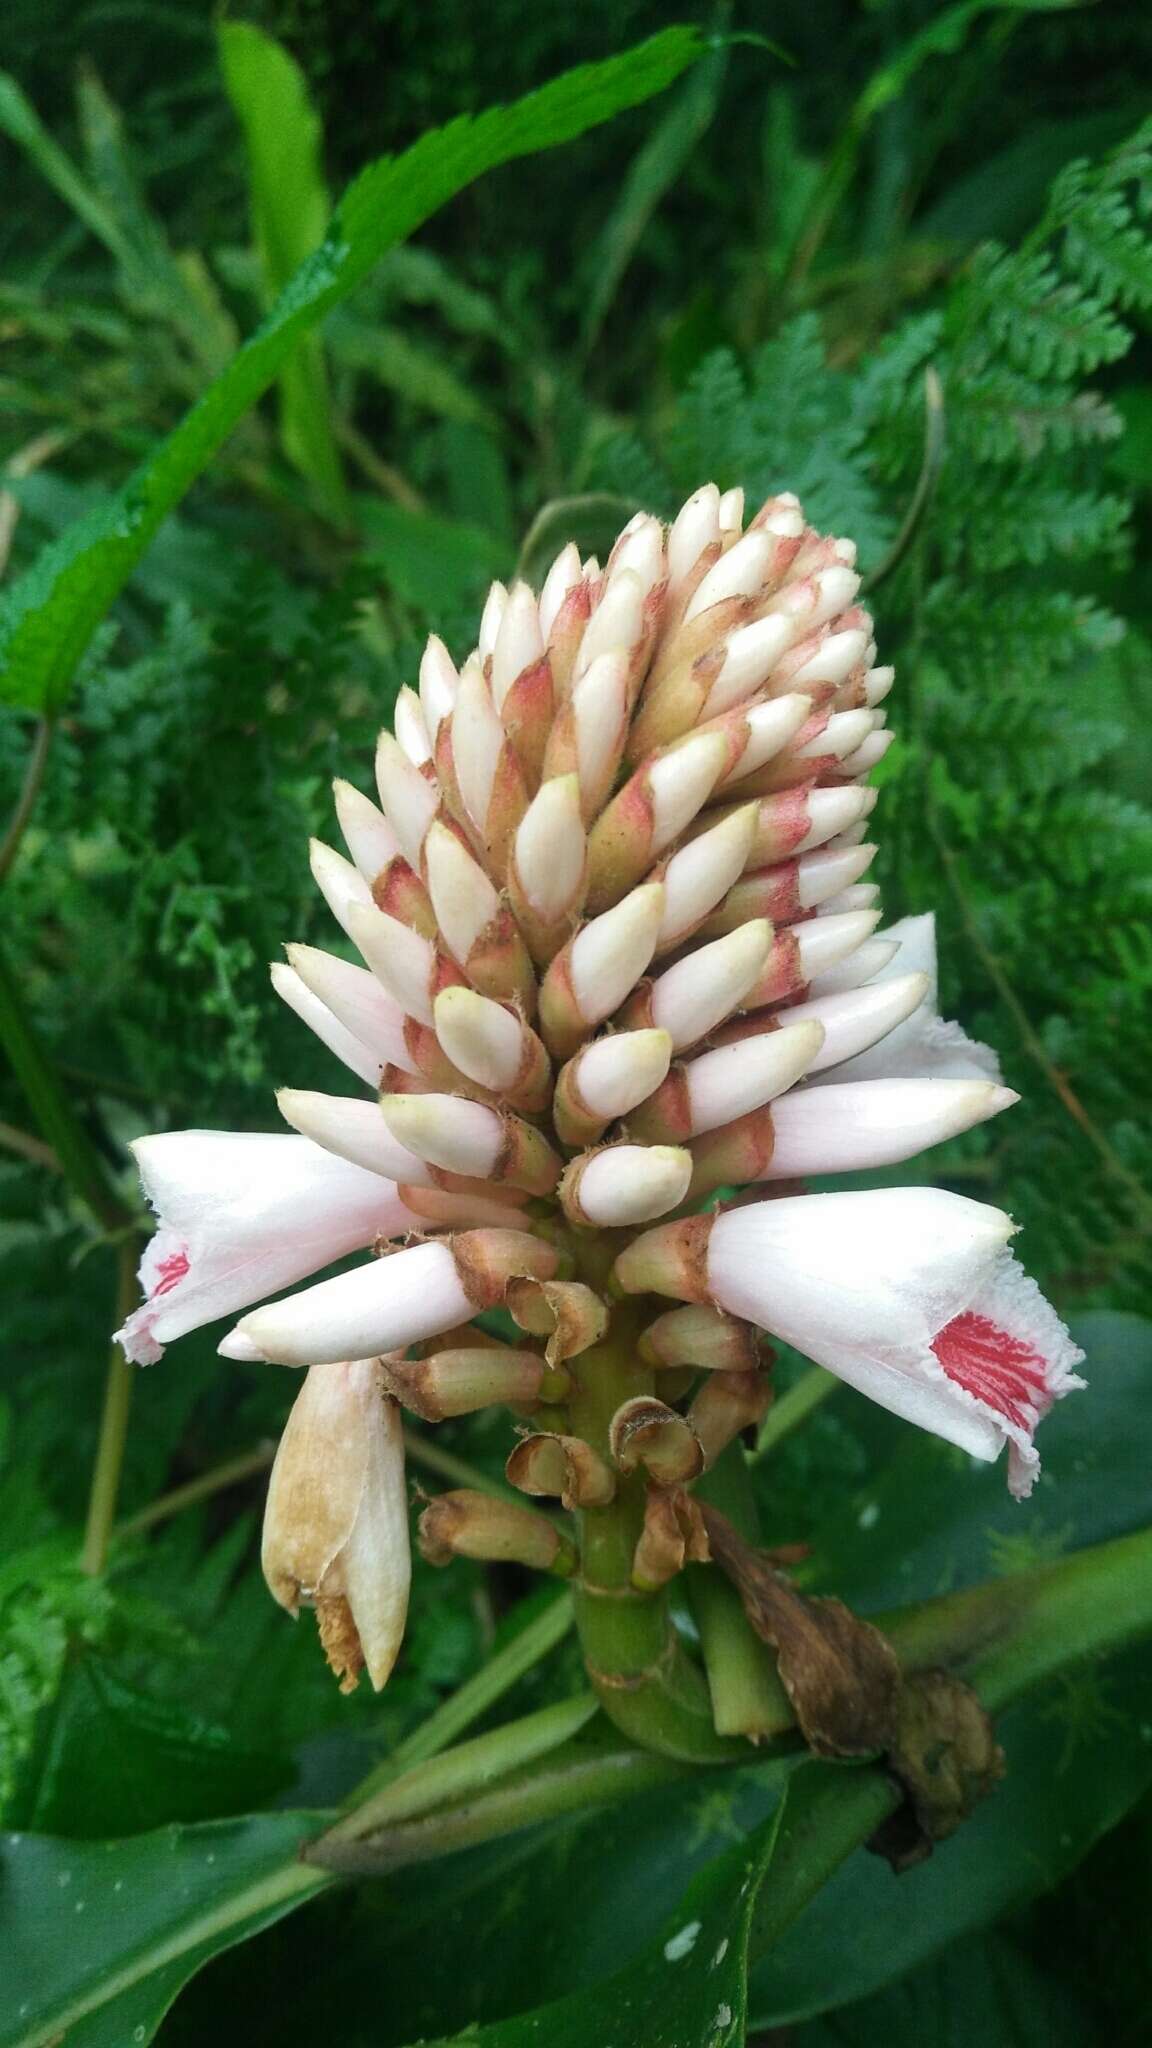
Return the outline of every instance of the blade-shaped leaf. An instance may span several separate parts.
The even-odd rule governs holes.
[[[330,210],[322,163],[321,117],[310,101],[306,79],[289,53],[255,24],[224,19],[216,25],[223,77],[245,137],[253,233],[261,261],[267,301],[271,302],[296,270],[322,241]],[[332,430],[327,376],[321,340],[314,334],[303,339],[280,372],[281,435],[286,454],[304,476],[311,478],[333,513],[346,511],[341,465]]]
[[[80,1843],[45,1837],[12,1835],[0,1838],[0,1947],[5,1959],[5,1998],[0,2023],[0,2048],[43,2048],[66,2037],[70,2048],[117,2048],[149,2042],[183,1983],[209,1958],[271,1923],[331,1880],[295,1859],[300,1843],[323,1825],[323,1816],[288,1812],[160,1830],[119,1841]]]
[[[427,134],[399,157],[384,157],[367,168],[346,192],[321,246],[300,266],[268,317],[188,415],[111,501],[52,545],[15,586],[0,612],[0,658],[5,698],[38,709],[60,703],[86,643],[160,525],[251,406],[270,386],[302,336],[359,283],[388,248],[406,237],[482,172],[520,156],[562,143],[662,90],[692,62],[702,47],[696,30],[677,27],[602,63],[578,67],[515,103],[456,121]]]

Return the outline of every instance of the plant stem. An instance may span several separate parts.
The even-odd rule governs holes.
[[[786,1933],[815,1893],[831,1878],[844,1860],[873,1833],[900,1800],[900,1789],[879,1766],[847,1767],[814,1762],[800,1767],[786,1789],[767,1878],[758,1895],[749,1936],[749,1958],[755,1960]]]
[[[836,1391],[841,1382],[834,1375],[819,1367],[813,1365],[770,1407],[760,1430],[755,1450],[749,1462],[756,1463],[800,1425],[815,1408]]]
[[[55,718],[44,716],[38,720],[21,789],[9,823],[0,846],[0,884],[4,881],[14,863],[25,831],[32,817],[42,784],[55,727]]]
[[[460,1744],[442,1754],[417,1762],[366,1797],[357,1796],[356,1806],[322,1838],[326,1844],[355,1841],[379,1834],[385,1828],[423,1816],[449,1803],[489,1790],[494,1782],[512,1775],[577,1735],[598,1710],[594,1694],[587,1693],[547,1707]]]
[[[565,1592],[552,1599],[544,1609],[405,1739],[387,1760],[370,1773],[358,1789],[357,1798],[367,1798],[399,1776],[400,1772],[441,1752],[559,1644],[572,1628],[574,1619],[571,1595]]]
[[[906,1666],[944,1663],[961,1670],[993,1713],[1063,1667],[1119,1648],[1152,1630],[1152,1531],[1151,1527],[1050,1563],[877,1619]]]
[[[368,1841],[324,1838],[304,1852],[306,1859],[349,1874],[379,1874],[430,1860],[572,1813],[591,1810],[675,1781],[689,1774],[686,1766],[618,1739],[611,1748],[582,1749],[548,1758],[545,1763],[458,1806],[395,1824]]]
[[[96,1456],[91,1480],[84,1538],[79,1562],[84,1571],[97,1577],[104,1569],[113,1529],[126,1441],[134,1371],[115,1342],[110,1351]],[[117,1250],[117,1326],[130,1313],[136,1297],[136,1247],[133,1239],[123,1239]]]
[[[736,1588],[715,1565],[692,1565],[686,1573],[687,1596],[699,1631],[717,1733],[757,1740],[779,1732],[782,1720],[792,1715],[770,1651],[750,1625]],[[694,1494],[720,1509],[749,1543],[759,1542],[759,1520],[744,1452],[739,1443],[732,1443],[694,1487]]]
[[[114,1532],[116,1540],[140,1534],[172,1516],[232,1486],[269,1468],[275,1456],[276,1444],[266,1442],[199,1475],[156,1499],[133,1515],[119,1522]]]
[[[77,1115],[70,1096],[45,1053],[28,1018],[15,977],[0,952],[0,1041],[46,1141],[72,1188],[107,1233],[121,1232],[133,1222],[132,1213],[111,1186],[106,1168]]]
[[[683,1761],[712,1762],[728,1760],[741,1748],[715,1734],[706,1682],[673,1626],[666,1593],[642,1593],[632,1586],[632,1564],[645,1517],[646,1484],[642,1471],[620,1478],[615,1498],[607,1506],[583,1509],[579,1517],[581,1574],[575,1588],[576,1618],[589,1676],[612,1723],[645,1747]],[[572,1429],[609,1462],[609,1424],[619,1405],[632,1396],[653,1393],[653,1374],[638,1360],[639,1309],[618,1306],[608,1337],[569,1362],[574,1384],[569,1406]]]

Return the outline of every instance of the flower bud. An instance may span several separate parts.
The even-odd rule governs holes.
[[[420,1360],[382,1360],[383,1377],[390,1392],[406,1407],[426,1421],[436,1422],[496,1405],[528,1406],[537,1400],[547,1368],[543,1358],[508,1347],[482,1346],[438,1350]]]
[[[411,1578],[402,1432],[396,1404],[383,1395],[380,1365],[376,1359],[360,1359],[310,1367],[282,1435],[269,1483],[262,1542],[262,1570],[275,1599],[295,1617],[302,1603],[315,1606],[322,1645],[344,1692],[355,1688],[360,1669],[365,1666],[374,1689],[381,1690],[393,1668],[403,1636]]]
[[[708,1304],[693,1304],[664,1313],[641,1335],[640,1356],[657,1369],[674,1369],[686,1366],[698,1369],[736,1373],[760,1370],[764,1341],[754,1325],[727,1315]]]
[[[516,1563],[567,1578],[575,1568],[576,1554],[571,1539],[543,1514],[477,1491],[459,1489],[433,1498],[421,1515],[418,1527],[420,1554],[433,1566],[446,1566],[457,1556],[485,1562]]]

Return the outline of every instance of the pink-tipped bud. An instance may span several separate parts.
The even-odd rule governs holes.
[[[799,1093],[777,1105],[775,1113],[775,1150],[763,1179],[789,1179],[898,1164],[1000,1113],[1020,1099],[1013,1091],[987,1081],[912,1079],[832,1084]]]
[[[552,1053],[561,1058],[569,1056],[588,1035],[591,1028],[613,1014],[644,973],[653,955],[663,913],[664,893],[661,884],[647,884],[631,892],[619,903],[585,925],[551,962],[541,988],[539,1001],[541,1034]]]
[[[334,802],[341,831],[352,858],[364,879],[371,885],[380,872],[401,850],[398,838],[382,813],[372,801],[343,779],[333,781]]]
[[[398,692],[394,712],[394,732],[396,741],[409,762],[418,769],[431,761],[433,750],[419,697],[410,687],[404,685]]]
[[[376,778],[383,810],[399,841],[401,850],[413,868],[419,869],[423,840],[439,806],[435,786],[415,767],[391,733],[384,731],[379,736],[376,757]]]
[[[786,1000],[805,989],[814,977],[848,959],[865,941],[878,924],[880,913],[874,910],[830,915],[778,931],[761,973],[747,995],[746,1008],[754,1010]]]
[[[684,613],[683,624],[688,625],[697,617],[731,598],[751,599],[757,596],[763,588],[774,558],[774,549],[771,537],[761,531],[750,531],[723,554],[698,585]]]
[[[431,942],[394,917],[373,907],[351,905],[348,909],[348,932],[376,977],[403,1011],[423,1024],[432,1024],[434,998],[441,987],[464,978]]]
[[[538,603],[539,621],[545,637],[549,636],[565,599],[581,583],[582,575],[580,555],[575,543],[569,542],[562,548],[545,577]]]
[[[772,947],[772,927],[764,920],[753,920],[726,936],[700,948],[665,971],[653,983],[646,1002],[647,1021],[668,1031],[678,1052],[696,1044],[742,1005],[763,969]]]
[[[371,905],[373,900],[371,888],[354,865],[333,849],[316,839],[311,839],[309,849],[310,870],[337,922],[347,931],[347,911],[350,904]]]
[[[404,1010],[368,970],[312,947],[294,944],[286,948],[290,968],[300,981],[357,1041],[366,1046],[382,1065],[390,1063],[410,1071],[413,1065],[404,1040]]]
[[[672,950],[702,925],[712,909],[727,895],[745,869],[757,822],[757,805],[749,804],[734,811],[675,853],[661,872],[666,899],[657,944],[657,955]]]
[[[668,567],[670,590],[675,592],[697,567],[704,552],[719,541],[720,533],[719,507],[720,495],[716,485],[710,483],[695,491],[678,513],[670,530],[668,541]]]
[[[820,1024],[824,1034],[823,1042],[811,1064],[811,1073],[823,1072],[877,1044],[918,1009],[931,987],[928,975],[918,972],[886,979],[872,985],[827,996],[795,1006],[782,1013],[791,1021],[811,1020]]]
[[[277,1103],[283,1117],[294,1129],[334,1154],[394,1181],[430,1186],[432,1180],[423,1161],[397,1141],[382,1117],[377,1102],[332,1096],[310,1091],[283,1089],[277,1092]]]
[[[453,956],[476,988],[492,998],[515,1000],[529,1007],[535,996],[535,979],[531,959],[515,922],[485,872],[452,829],[436,821],[427,834],[424,852],[429,891],[440,930]]]
[[[419,694],[426,730],[434,746],[440,724],[452,713],[459,682],[458,673],[442,641],[435,635],[431,635],[420,662],[419,679]]]
[[[875,805],[876,791],[844,786],[836,789],[793,789],[762,799],[749,864],[753,869],[772,865],[821,846],[866,819]]]
[[[651,1220],[678,1206],[687,1193],[692,1173],[692,1157],[683,1149],[671,1146],[645,1146],[622,1143],[581,1155],[569,1163],[558,1188],[559,1199],[569,1220],[581,1227],[625,1227]]]
[[[578,775],[569,773],[544,782],[525,813],[515,836],[509,876],[509,895],[519,923],[536,960],[545,965],[563,945],[583,907],[587,872],[587,852]]]
[[[631,777],[596,822],[589,837],[588,907],[595,912],[618,900],[695,817],[713,787],[725,761],[728,746],[720,733],[698,733],[653,759]]]
[[[864,679],[865,700],[870,707],[878,706],[887,696],[893,686],[895,671],[892,666],[871,668],[866,673]]]
[[[511,689],[524,670],[538,662],[545,652],[536,597],[526,584],[519,582],[513,586],[504,609],[492,652],[491,691],[497,711],[502,708]]]
[[[381,1097],[381,1111],[392,1135],[418,1157],[452,1173],[504,1183],[534,1193],[549,1193],[560,1177],[561,1161],[541,1133],[519,1117],[452,1095],[429,1093],[420,1095],[392,1094]]]
[[[386,1052],[375,1053],[348,1029],[302,980],[294,968],[285,963],[270,963],[270,979],[277,994],[345,1066],[373,1088],[378,1088],[382,1067],[388,1063]],[[403,1044],[398,1030],[396,1044]]]
[[[458,1070],[477,1085],[504,1098],[513,1107],[537,1114],[546,1108],[552,1092],[552,1068],[542,1042],[514,1009],[462,986],[445,989],[434,1002],[434,1030],[447,1057]]]
[[[809,974],[805,1001],[860,987],[870,982],[894,960],[899,950],[899,942],[878,935],[861,943],[836,965]],[[814,921],[817,925],[836,920],[821,918]]]
[[[493,653],[508,600],[508,594],[505,584],[495,580],[490,587],[482,612],[478,633],[478,652],[482,662],[487,661]]]
[[[630,659],[642,635],[644,620],[644,603],[647,593],[638,575],[625,569],[607,583],[600,600],[593,610],[584,633],[575,667],[576,684],[602,655],[622,653]]]
[[[791,637],[789,621],[770,616],[738,627],[724,643],[722,662],[704,700],[703,715],[711,719],[743,702],[766,684],[777,662],[788,646]]]
[[[558,1135],[567,1145],[584,1146],[594,1143],[609,1123],[625,1115],[660,1086],[668,1071],[673,1045],[667,1032],[653,1029],[614,1033],[589,1044],[564,1066],[557,1080],[552,1114]]]
[[[730,733],[730,752],[725,771],[717,785],[717,792],[726,790],[757,771],[782,751],[802,728],[812,713],[809,699],[798,693],[787,693],[778,697],[749,706],[737,715],[729,714],[723,721],[724,729]]]
[[[555,721],[546,746],[542,772],[544,782],[574,773],[578,779],[582,818],[588,822],[597,816],[613,785],[627,738],[630,701],[630,669],[628,655],[618,648],[602,654],[581,673]]]
[[[632,1119],[633,1134],[649,1138],[687,1140],[744,1116],[791,1088],[813,1065],[822,1041],[822,1030],[816,1022],[800,1022],[704,1054],[677,1069]]]
[[[867,870],[875,856],[876,846],[867,844],[852,848],[816,852],[798,859],[747,872],[736,882],[702,927],[705,936],[721,935],[753,917],[769,917],[776,925],[787,925],[840,894]]]

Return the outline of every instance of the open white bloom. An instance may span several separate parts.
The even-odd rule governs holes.
[[[940,1189],[918,1188],[811,1196],[760,1203],[650,1231],[621,1255],[615,1270],[626,1290],[645,1292],[653,1288],[687,1301],[709,1301],[774,1333],[883,1406],[987,1461],[1010,1444],[1009,1484],[1016,1496],[1028,1495],[1039,1463],[1032,1441],[1035,1428],[1057,1398],[1083,1383],[1072,1370],[1083,1357],[1038,1289],[1006,1248],[1014,1226],[1003,1212]]]
[[[867,776],[889,740],[878,706],[889,691],[848,541],[818,535],[787,492],[744,519],[742,494],[704,485],[667,528],[646,513],[629,521],[601,566],[565,546],[535,594],[526,584],[494,585],[460,667],[434,637],[375,754],[377,802],[341,781],[335,811],[351,859],[314,842],[311,869],[337,925],[336,952],[292,944],[274,987],[347,1070],[328,1093],[282,1089],[278,1104],[296,1136],[170,1133],[135,1148],[160,1227],[141,1269],[147,1300],[120,1333],[130,1357],[151,1363],[173,1336],[243,1309],[218,1348],[230,1359],[310,1367],[306,1410],[386,1353],[389,1388],[427,1417],[503,1398],[546,1419],[510,1474],[540,1492],[543,1473],[593,1513],[616,1489],[611,1464],[562,1424],[583,1350],[613,1339],[604,1232],[624,1288],[708,1305],[719,1327],[707,1340],[652,1302],[654,1372],[680,1347],[713,1387],[681,1410],[652,1400],[610,1439],[697,1472],[767,1399],[756,1327],[776,1332],[898,1412],[987,1457],[1007,1438],[1017,1492],[1035,1466],[1031,1429],[1073,1379],[1074,1352],[1056,1317],[1002,1250],[1009,1226],[999,1212],[928,1190],[830,1197],[793,1194],[807,1177],[891,1166],[1010,1107],[992,1055],[936,1016],[932,918],[880,930]],[[528,1511],[464,1510],[438,1512],[433,1546],[573,1567],[573,1546]],[[494,1342],[471,1319],[495,1305],[509,1308],[531,1350],[484,1360]],[[787,1198],[702,1217],[707,1196],[775,1181]],[[361,1264],[272,1300],[357,1249]],[[355,1522],[339,1553],[355,1578]]]

